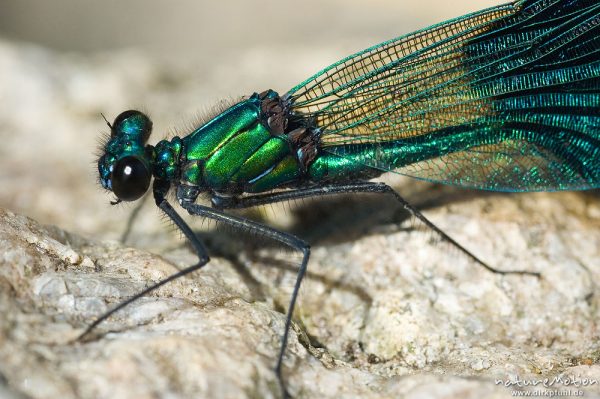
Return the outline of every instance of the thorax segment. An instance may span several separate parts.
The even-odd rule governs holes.
[[[290,134],[288,126],[288,117],[285,104],[274,91],[269,90],[260,94],[255,94],[224,111],[182,139],[182,150],[179,180],[182,184],[196,186],[216,192],[232,194],[263,192],[287,185],[299,184],[305,174],[306,150],[299,149],[307,147],[301,131]]]

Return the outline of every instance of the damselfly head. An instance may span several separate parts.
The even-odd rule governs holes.
[[[152,129],[152,122],[144,113],[134,110],[129,110],[118,115],[112,125],[108,124],[112,130],[110,138],[103,148],[103,153],[98,161],[98,167],[101,185],[106,189],[112,191],[120,201],[133,201],[139,199],[149,188],[152,175],[153,147],[146,144]]]

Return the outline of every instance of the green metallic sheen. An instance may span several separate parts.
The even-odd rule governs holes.
[[[134,114],[129,117],[123,120],[119,126],[119,130],[122,135],[128,136],[129,139],[144,143],[147,139],[151,128],[151,124],[146,116],[142,114]]]
[[[260,113],[260,100],[257,95],[253,95],[252,97],[236,104],[231,107],[194,131],[183,139],[183,143],[185,148],[185,156],[187,160],[205,160],[222,146],[234,135],[249,128],[253,125],[257,123]]]
[[[145,153],[145,148],[144,144],[138,141],[133,141],[125,136],[119,138],[121,139],[113,140],[107,145],[107,152],[114,154],[119,154],[119,158],[127,156],[140,156]]]
[[[261,99],[255,94],[248,99],[241,101],[217,116],[182,140],[182,155],[180,165],[180,183],[207,188],[215,192],[237,194],[244,192],[260,192],[298,181],[301,176],[299,161],[292,151],[291,145],[286,135],[274,135],[261,117]],[[269,91],[266,98],[277,98],[277,93]],[[177,153],[173,148],[170,153]],[[170,173],[171,179],[175,175]]]
[[[248,158],[252,156],[255,152],[269,140],[271,136],[267,128],[263,126],[260,122],[256,122],[252,127],[245,131],[239,132],[223,145],[207,159],[204,165],[203,176],[204,183],[216,191],[221,191],[226,190],[232,181],[232,176],[238,172]],[[248,174],[242,171],[241,174]]]
[[[290,144],[285,136],[276,136],[271,138],[245,160],[244,164],[236,172],[231,178],[232,183],[236,184],[240,184],[248,182],[258,177],[275,165],[283,158],[290,155]]]
[[[187,162],[182,164],[180,168],[181,172],[181,176],[180,180],[183,184],[190,185],[195,185],[203,187],[207,187],[202,183],[202,175],[203,171],[199,162]]]
[[[271,168],[267,169],[267,172],[251,181],[249,183],[245,188],[245,191],[249,193],[260,193],[291,184],[298,181],[302,175],[297,158],[293,155],[288,155]]]
[[[542,181],[557,189],[561,189],[565,177],[575,180],[583,178],[590,181],[600,181],[600,169],[597,162],[588,162],[600,157],[597,147],[583,138],[573,141],[569,147],[560,146],[561,139],[560,134],[550,135],[515,129],[491,131],[489,127],[482,126],[478,128],[472,126],[467,130],[450,129],[445,132],[438,132],[405,140],[400,146],[397,142],[370,144],[357,144],[344,146],[331,153],[326,153],[316,159],[308,171],[309,179],[315,183],[350,180],[363,177],[374,177],[367,174],[369,170],[374,171],[375,175],[385,172],[390,165],[399,168],[410,165],[416,165],[476,147],[494,145],[512,141],[519,142],[524,141],[541,151],[545,148],[560,148],[557,159],[545,163],[543,169],[531,164],[513,164],[511,168],[498,168],[497,165],[510,164],[513,154],[497,153],[492,157],[483,153],[479,169],[491,171],[487,174],[489,189],[500,191],[511,191],[509,187],[517,187],[537,181]],[[440,178],[447,178],[462,172],[460,160],[447,162]],[[434,179],[439,178],[434,173],[438,168],[432,168],[429,178]],[[531,149],[524,146],[521,151],[526,154]],[[378,167],[375,161],[382,165]]]
[[[160,141],[154,148],[154,168],[153,173],[157,178],[167,180],[172,180],[176,178],[178,173],[179,163],[182,147],[182,139],[179,137],[174,137],[171,142],[164,140]]]

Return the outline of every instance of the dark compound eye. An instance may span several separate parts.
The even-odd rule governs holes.
[[[151,120],[142,112],[135,110],[129,110],[123,112],[116,117],[111,128],[111,137],[123,134],[137,138],[143,143],[147,141],[151,132],[153,124]]]
[[[151,179],[151,174],[147,167],[139,158],[132,156],[127,156],[117,161],[114,167],[111,175],[112,191],[120,200],[127,201],[133,201],[138,199],[148,190]]]

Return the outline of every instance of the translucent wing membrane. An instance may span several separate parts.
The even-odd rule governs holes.
[[[376,46],[349,57],[327,68],[294,88],[287,94],[293,114],[307,118],[320,129],[322,150],[360,162],[367,166],[433,181],[492,190],[517,191],[600,188],[600,4],[595,0],[526,0],[499,6],[462,17]]]

